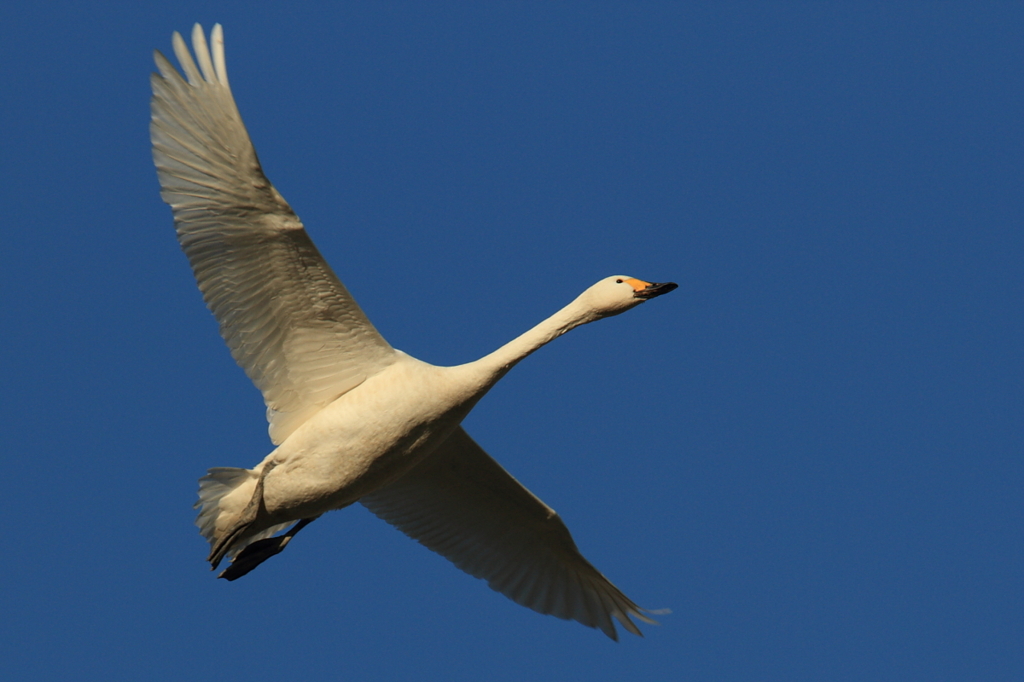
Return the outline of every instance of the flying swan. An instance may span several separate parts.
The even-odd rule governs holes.
[[[631,633],[642,635],[632,618],[654,622],[582,556],[560,517],[488,456],[460,425],[475,404],[520,360],[574,327],[623,312],[677,287],[675,283],[649,283],[626,275],[603,278],[554,315],[480,360],[453,367],[432,366],[391,347],[377,331],[312,243],[298,217],[265,176],[228,86],[222,26],[214,25],[210,48],[199,24],[191,32],[195,61],[179,33],[173,33],[173,49],[185,77],[157,50],[154,58],[160,74],[152,74],[151,137],[163,200],[172,207],[177,237],[233,357],[264,395],[273,449],[254,469],[212,468],[200,481],[197,525],[212,547],[208,560],[214,569],[227,557],[232,562],[219,576],[233,581],[284,549],[298,531],[326,512],[360,502],[378,516],[524,607],[596,628],[617,640],[613,616]]]

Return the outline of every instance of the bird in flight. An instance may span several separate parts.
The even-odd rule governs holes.
[[[252,469],[218,467],[200,479],[197,526],[212,548],[208,560],[214,569],[227,557],[231,563],[219,576],[234,581],[284,549],[300,530],[326,512],[357,503],[524,607],[596,628],[617,640],[613,618],[630,632],[642,635],[633,619],[655,622],[582,556],[559,515],[511,476],[468,435],[460,423],[488,390],[524,357],[577,326],[621,313],[678,287],[673,283],[652,283],[624,275],[601,279],[552,316],[483,358],[453,367],[431,366],[389,346],[315,247],[296,214],[264,174],[229,87],[221,25],[214,26],[209,42],[198,23],[191,34],[195,59],[180,34],[173,33],[173,47],[184,78],[159,51],[154,53],[158,72],[152,75],[151,140],[163,200],[172,208],[177,237],[233,357],[263,394],[274,449]]]

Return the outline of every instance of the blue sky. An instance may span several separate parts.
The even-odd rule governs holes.
[[[6,431],[0,493],[4,550],[0,565],[0,662],[10,680],[304,679],[543,680],[1018,680],[1024,677],[1024,230],[1024,9],[1020,4],[834,4],[307,3],[11,3],[0,8],[0,202],[0,336]],[[391,344],[431,363],[454,364],[476,359],[538,322],[602,276],[622,273],[681,284],[678,291],[624,315],[579,329],[524,361],[480,404],[465,425],[483,446],[564,518],[586,556],[640,605],[673,609],[660,625],[614,645],[599,632],[521,609],[357,507],[329,515],[301,534],[285,553],[236,583],[215,580],[203,564],[207,548],[192,524],[196,479],[210,466],[253,466],[270,450],[261,397],[230,359],[174,239],[170,211],[160,200],[148,142],[150,53],[196,22],[224,24],[231,84],[266,171],[335,269]]]

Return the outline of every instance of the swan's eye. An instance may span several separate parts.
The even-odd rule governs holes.
[[[621,279],[616,279],[616,283],[623,283],[623,280]]]

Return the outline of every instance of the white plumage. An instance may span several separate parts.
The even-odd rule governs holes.
[[[581,555],[560,517],[506,472],[474,442],[459,424],[481,397],[523,357],[576,326],[619,313],[675,288],[673,283],[653,284],[625,276],[604,278],[550,318],[481,360],[454,367],[433,367],[392,348],[375,329],[315,247],[295,213],[265,177],[232,96],[227,77],[221,26],[213,27],[212,54],[200,25],[191,34],[198,67],[180,34],[173,34],[173,47],[186,79],[157,51],[153,88],[151,133],[162,198],[172,207],[178,238],[234,358],[264,395],[273,451],[254,469],[214,468],[200,482],[198,527],[211,544],[210,562],[216,567],[225,556],[233,562],[221,575],[233,581],[283,549],[299,529],[323,513],[359,501],[371,511],[521,605],[597,628],[616,639],[613,617],[632,633],[641,634],[631,617],[653,622]],[[274,536],[297,521],[287,534]]]

